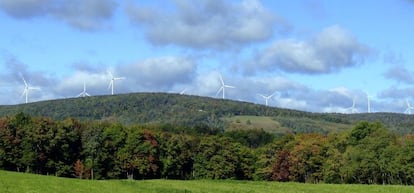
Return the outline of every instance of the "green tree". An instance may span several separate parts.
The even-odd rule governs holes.
[[[209,137],[204,137],[202,138],[196,151],[197,152],[194,159],[194,177],[204,179],[226,179],[235,178],[236,167],[237,163],[237,157],[234,152],[231,144],[228,139],[220,137],[214,136]]]
[[[102,175],[103,178],[108,178],[113,179],[120,178],[122,174],[122,169],[121,164],[117,158],[116,159],[116,154],[125,146],[126,134],[125,127],[118,123],[116,124],[110,124],[105,126],[103,133],[102,155],[101,156],[102,163],[99,165],[103,168]]]
[[[101,161],[103,138],[103,126],[98,123],[93,122],[89,122],[85,128],[82,133],[82,144],[83,150],[82,154],[84,155],[85,159],[84,163],[86,167],[86,168],[90,169],[90,175],[92,180],[101,178],[102,169],[99,164],[102,163]]]
[[[351,132],[349,139],[351,146],[349,146],[344,154],[344,165],[341,169],[346,182],[350,183],[379,184],[387,183],[387,176],[389,176],[388,165],[393,159],[386,150],[392,145],[396,143],[396,137],[386,129],[380,123],[369,123],[363,122],[358,124]]]
[[[166,178],[173,179],[187,179],[191,178],[191,173],[193,166],[193,159],[194,153],[195,141],[192,137],[185,135],[163,133],[160,137],[160,159],[162,163],[162,170],[161,175]]]
[[[155,136],[149,131],[144,129],[138,128],[130,128],[127,132],[126,144],[118,153],[118,158],[121,164],[122,168],[126,173],[129,179],[136,179],[153,178],[158,177],[160,172],[159,170],[160,166],[159,155],[159,144]]]
[[[289,153],[289,161],[291,165],[289,170],[290,174],[290,179],[294,181],[301,182],[308,182],[317,183],[323,180],[322,167],[325,161],[327,148],[326,150],[327,137],[319,134],[302,134],[297,136],[293,142],[293,146]]]

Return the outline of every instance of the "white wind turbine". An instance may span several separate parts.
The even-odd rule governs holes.
[[[220,73],[219,76],[221,82],[221,86],[218,91],[217,90],[216,97],[220,92],[221,90],[222,92],[222,99],[225,99],[225,88],[236,88],[233,86],[227,85],[225,84],[221,75]]]
[[[115,80],[122,80],[126,78],[124,77],[114,77],[112,73],[109,71],[107,72],[110,74],[111,78],[108,88],[108,89],[111,88],[111,94],[114,95],[114,86]]]
[[[76,96],[78,97],[83,97],[90,96],[86,91],[86,84],[84,80],[84,84],[82,85],[84,85],[83,90],[79,95]]]
[[[274,93],[268,96],[267,96],[261,94],[257,94],[260,96],[264,98],[265,99],[265,103],[267,107],[268,105],[268,100],[274,96],[277,92],[275,91]]]
[[[367,112],[370,113],[371,113],[371,107],[370,100],[370,96],[367,92],[366,94],[367,98]]]
[[[351,113],[358,113],[358,111],[356,107],[355,108],[356,104],[356,99],[354,96],[353,101],[353,103],[351,107],[347,108],[348,111],[349,109]]]
[[[187,90],[187,88],[184,89],[178,94],[183,95],[184,95]]]
[[[414,109],[413,105],[412,107],[408,100],[407,98],[406,102],[407,104],[407,108],[404,113],[411,114],[411,110],[414,110]]]
[[[23,90],[22,97],[25,95],[25,103],[28,103],[28,100],[29,90],[40,90],[40,88],[36,87],[30,87],[22,75],[21,76],[21,77],[25,85],[24,92]]]

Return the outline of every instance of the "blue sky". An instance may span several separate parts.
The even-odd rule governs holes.
[[[231,1],[201,0],[197,1],[183,0],[161,1],[67,0],[0,0],[0,105],[24,103],[22,75],[31,86],[41,88],[29,92],[29,102],[75,97],[83,90],[83,82],[86,82],[87,92],[92,95],[110,95],[108,87],[110,79],[109,71],[115,75],[127,79],[115,81],[115,93],[146,92],[166,92],[179,93],[184,90],[186,94],[221,98],[216,93],[221,86],[220,73],[226,84],[236,88],[226,88],[226,98],[264,104],[265,100],[258,94],[267,95],[277,92],[269,101],[270,106],[317,112],[332,112],[349,113],[354,98],[358,112],[367,112],[367,92],[370,97],[371,112],[405,112],[407,100],[414,104],[414,67],[413,63],[414,33],[414,1],[408,0],[361,1],[317,0],[267,1],[251,0]]]

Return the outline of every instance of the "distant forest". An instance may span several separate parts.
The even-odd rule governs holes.
[[[349,114],[327,113],[313,113],[273,107],[267,107],[263,105],[237,101],[225,100],[204,97],[185,95],[161,93],[133,93],[111,96],[98,96],[45,101],[20,105],[0,106],[0,117],[13,116],[21,112],[38,117],[51,117],[53,120],[62,121],[69,118],[73,118],[82,121],[89,121],[102,120],[121,123],[126,126],[155,124],[160,125],[164,125],[169,124],[192,128],[196,127],[202,124],[217,128],[224,130],[228,128],[228,123],[225,118],[242,115],[257,116],[263,116],[270,117],[278,122],[281,127],[287,128],[294,133],[315,133],[327,134],[335,130],[341,130],[350,128],[360,121],[380,122],[389,129],[396,133],[402,135],[414,133],[414,119],[410,115],[391,113],[369,113]],[[348,124],[346,128],[341,127]]]
[[[414,136],[410,134],[397,134],[391,131],[383,123],[362,121],[354,124],[351,129],[332,133],[288,133],[276,136],[260,129],[242,130],[223,130],[219,124],[206,124],[202,122],[190,126],[164,123],[126,124],[111,120],[101,120],[97,121],[69,118],[58,120],[41,116],[34,116],[24,113],[17,114],[0,118],[0,169],[13,171],[87,179],[224,179],[288,181],[314,183],[351,183],[374,184],[414,184]]]

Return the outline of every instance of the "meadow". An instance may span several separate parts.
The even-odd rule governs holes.
[[[3,171],[0,171],[0,192],[3,193],[116,193],[120,192],[125,193],[208,193],[240,193],[244,192],[249,193],[339,193],[362,193],[373,192],[396,193],[414,192],[414,186],[383,185],[350,185],[328,184],[315,184],[293,183],[243,181],[223,180],[192,180],[188,181],[168,180],[140,180],[136,181],[130,180],[84,180],[37,175]]]

